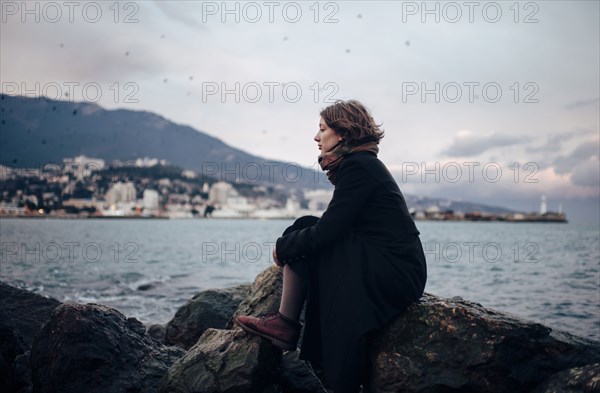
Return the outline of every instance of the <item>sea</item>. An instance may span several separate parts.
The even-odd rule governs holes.
[[[249,283],[262,271],[272,265],[272,249],[277,238],[294,220],[210,219],[0,219],[0,281],[66,302],[99,303],[113,307],[129,317],[135,317],[147,325],[167,323],[184,303],[200,291]],[[568,223],[439,222],[416,221],[427,258],[428,278],[425,292],[444,297],[459,297],[557,329],[600,341],[600,226]]]

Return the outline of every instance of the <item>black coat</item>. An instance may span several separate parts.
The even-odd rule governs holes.
[[[337,179],[332,199],[320,219],[301,218],[276,241],[276,249],[279,260],[293,268],[299,263],[307,273],[308,291],[304,333],[300,357],[323,368],[327,384],[337,392],[356,391],[368,367],[366,361],[366,334],[379,330],[388,324],[412,302],[421,297],[426,283],[426,263],[418,231],[409,213],[403,196],[397,184],[385,166],[372,152],[359,152],[346,155],[337,170]]]

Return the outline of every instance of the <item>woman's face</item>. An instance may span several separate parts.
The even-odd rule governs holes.
[[[343,139],[340,136],[336,134],[334,130],[329,127],[325,122],[321,116],[319,124],[319,130],[313,139],[318,143],[318,147],[321,152],[324,153],[329,151]]]

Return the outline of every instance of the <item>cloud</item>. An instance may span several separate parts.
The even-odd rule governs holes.
[[[157,44],[160,40],[159,36],[153,37],[149,35],[149,26],[143,23],[114,23],[108,8],[103,15],[109,15],[95,23],[87,23],[77,18],[73,24],[62,20],[51,28],[45,23],[17,23],[11,19],[2,30],[1,53],[2,79],[8,81],[35,83],[61,82],[78,82],[84,84],[89,82],[106,83],[113,83],[117,81],[136,82],[153,74],[163,72],[169,60]]]
[[[533,146],[527,147],[526,150],[529,153],[535,153],[539,152],[546,153],[555,153],[559,151],[563,146],[565,142],[579,136],[587,135],[595,133],[595,131],[590,129],[580,129],[580,130],[564,132],[548,136],[544,145],[538,146],[537,147]]]
[[[570,110],[592,105],[600,103],[600,97],[597,97],[592,99],[586,100],[579,100],[571,103],[565,106],[565,109]]]
[[[573,172],[575,168],[595,157],[597,162],[600,149],[600,140],[596,140],[592,141],[587,141],[580,144],[569,154],[565,156],[559,156],[554,161],[554,169],[557,174],[564,174]]]
[[[587,187],[598,187],[600,184],[600,163],[597,156],[596,156],[589,159],[583,163],[574,168],[572,173],[571,180],[574,185],[582,186]]]
[[[460,157],[475,156],[491,149],[498,147],[514,145],[522,142],[528,140],[528,138],[512,136],[504,134],[494,133],[487,135],[477,135],[469,130],[460,130],[455,136],[451,145],[441,153],[451,157]]]
[[[165,15],[164,16],[173,21],[195,29],[206,30],[206,26],[201,23],[202,19],[200,15],[198,15],[198,9],[197,4],[190,4],[175,2],[161,2],[159,1],[152,4]]]

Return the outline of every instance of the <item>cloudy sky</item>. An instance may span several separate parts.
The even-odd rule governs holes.
[[[521,210],[537,210],[541,194],[547,197],[549,210],[557,210],[559,202],[569,216],[597,219],[599,207],[599,1],[473,2],[471,6],[461,2],[355,1],[321,2],[202,2],[198,1],[88,2],[26,2],[1,1],[1,69],[2,93],[36,95],[79,101],[93,101],[108,109],[123,108],[155,112],[177,123],[187,124],[257,156],[291,162],[314,168],[318,152],[314,138],[321,109],[337,98],[362,100],[386,131],[379,156],[396,176],[404,193],[491,203]]]

